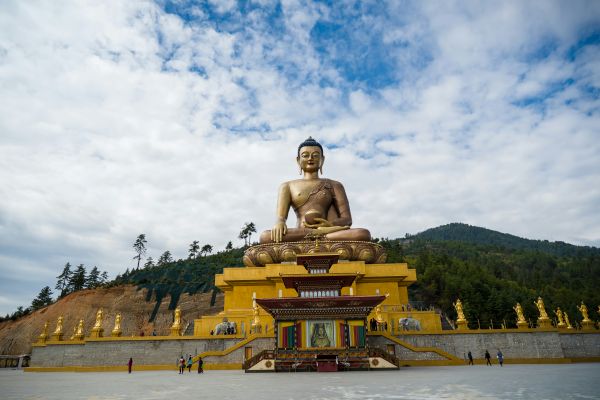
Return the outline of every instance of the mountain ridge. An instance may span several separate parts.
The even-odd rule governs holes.
[[[409,238],[415,238],[431,240],[454,241],[503,247],[509,249],[538,251],[553,255],[564,256],[574,256],[582,252],[590,252],[600,254],[600,248],[589,246],[576,245],[560,241],[553,241],[523,238],[518,236],[468,224],[456,222],[425,230],[414,235],[409,235]]]

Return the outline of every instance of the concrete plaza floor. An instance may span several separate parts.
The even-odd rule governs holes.
[[[0,399],[90,399],[97,400],[120,399],[228,399],[232,400],[307,399],[537,399],[600,399],[600,363],[589,364],[537,365],[511,365],[487,367],[479,365],[470,367],[420,367],[404,368],[398,371],[375,372],[246,374],[241,371],[208,371],[201,375],[194,372],[180,375],[176,372],[158,371],[123,373],[29,373],[13,370],[0,370]]]

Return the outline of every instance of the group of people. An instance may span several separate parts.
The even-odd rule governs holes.
[[[378,323],[376,319],[375,318],[371,318],[369,322],[369,330],[374,332],[379,330],[383,331],[387,331],[388,328],[387,321],[381,322],[383,323]]]
[[[187,355],[185,359],[182,354],[178,361],[179,374],[183,374],[186,366],[191,374],[191,369],[193,365],[193,359],[191,355]],[[198,357],[198,368],[197,373],[203,373],[203,361],[201,357]],[[127,364],[128,368],[128,373],[132,373],[133,360],[134,359],[130,358]]]
[[[499,364],[502,368],[504,360],[503,355],[503,354],[499,348],[496,355]],[[487,349],[485,351],[484,357],[486,360],[486,365],[492,366],[491,359],[491,355]],[[473,357],[471,351],[468,351],[467,358],[468,356],[468,363],[469,365],[473,365]]]
[[[226,327],[224,332],[218,333],[218,331],[217,330],[217,334],[230,335],[237,334],[235,326],[229,326],[227,327]],[[211,329],[210,333],[211,337],[213,335],[215,335],[215,331]]]
[[[189,372],[191,373],[191,369],[193,365],[193,359],[191,355],[187,355],[185,358],[182,354],[178,361],[179,373],[180,374],[184,374],[184,371],[187,366]],[[197,372],[199,373],[203,373],[203,361],[201,357],[199,357],[197,362],[198,364],[198,368]]]

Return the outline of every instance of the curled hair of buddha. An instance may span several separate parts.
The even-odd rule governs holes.
[[[306,139],[306,140],[299,145],[298,150],[298,157],[300,154],[300,150],[302,147],[311,146],[316,146],[320,148],[322,155],[323,153],[323,149],[322,145],[310,136]]]

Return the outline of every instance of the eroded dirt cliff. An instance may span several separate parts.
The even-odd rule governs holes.
[[[173,319],[173,310],[168,310],[169,298],[164,298],[154,321],[150,324],[149,319],[156,301],[145,301],[146,289],[139,290],[134,286],[127,286],[114,287],[80,291],[66,296],[55,303],[32,313],[15,321],[0,322],[0,354],[23,354],[31,352],[31,345],[37,338],[42,331],[45,321],[49,322],[49,335],[54,331],[58,317],[62,315],[64,319],[63,326],[66,340],[72,335],[74,326],[78,325],[79,319],[84,319],[85,333],[87,337],[94,324],[97,310],[102,307],[104,314],[103,323],[104,335],[109,336],[114,326],[115,315],[120,312],[122,316],[121,328],[124,336],[139,335],[143,333],[150,336],[154,329],[158,335],[167,335]],[[194,319],[204,315],[215,314],[223,310],[223,295],[218,293],[214,307],[210,306],[211,292],[191,295],[182,294],[178,304],[181,309],[183,327],[192,327]]]

